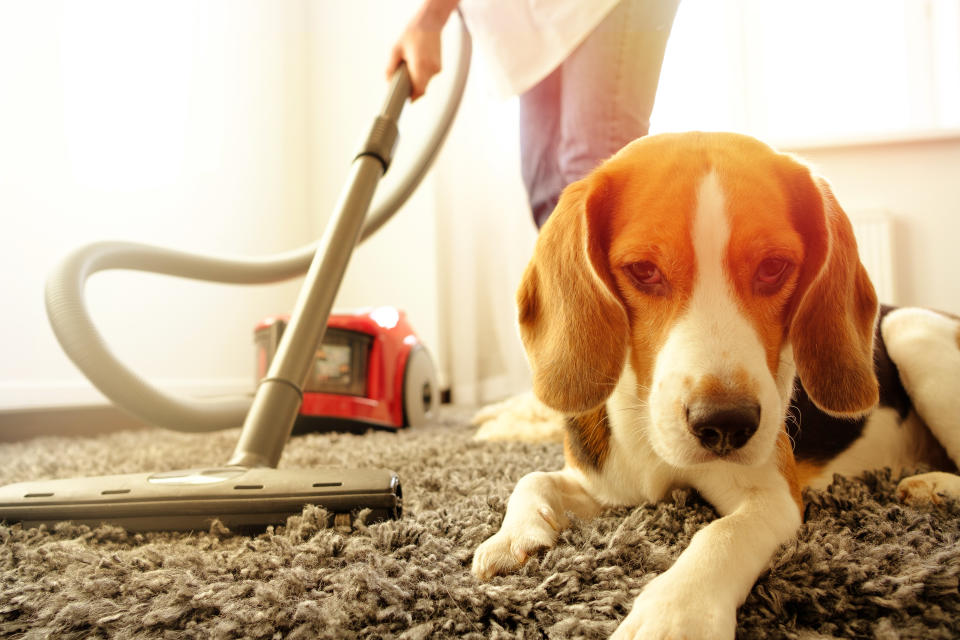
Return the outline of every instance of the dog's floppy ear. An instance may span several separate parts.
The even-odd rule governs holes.
[[[809,396],[819,408],[830,414],[842,416],[858,416],[870,410],[878,401],[878,386],[874,366],[874,326],[878,311],[876,294],[859,257],[851,223],[840,206],[826,181],[811,174],[808,168],[803,167],[802,175],[793,179],[802,181],[802,188],[794,194],[793,220],[804,239],[806,253],[795,296],[789,333],[799,378]]]
[[[608,240],[604,231],[609,213],[610,190],[597,172],[565,188],[556,208],[540,232],[533,255],[521,282],[517,296],[520,332],[532,371],[534,392],[546,405],[564,413],[582,413],[603,403],[616,385],[624,365],[628,333],[628,321],[625,309],[616,294],[606,252]]]

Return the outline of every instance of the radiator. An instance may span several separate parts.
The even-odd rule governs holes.
[[[870,276],[880,302],[890,304],[895,303],[893,254],[892,247],[893,220],[890,214],[882,211],[857,213],[850,216],[857,242],[861,261]]]

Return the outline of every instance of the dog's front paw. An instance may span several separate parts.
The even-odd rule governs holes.
[[[548,547],[552,547],[555,543],[558,531],[563,525],[545,508],[541,508],[529,521],[522,524],[510,526],[505,523],[499,532],[481,544],[475,552],[471,571],[479,580],[488,580],[494,576],[519,569],[535,551]]]
[[[669,572],[659,576],[649,583],[635,601],[630,612],[611,637],[612,640],[721,640],[734,638],[736,627],[736,606],[716,601],[717,594],[708,592],[705,585],[691,582],[681,582],[671,579]]]
[[[913,506],[930,505],[940,505],[946,498],[960,499],[960,476],[951,473],[939,472],[930,472],[904,478],[897,487],[897,495],[900,500]]]

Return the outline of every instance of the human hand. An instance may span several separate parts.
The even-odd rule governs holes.
[[[386,77],[390,78],[401,62],[405,62],[410,76],[411,84],[411,102],[424,94],[429,80],[441,70],[441,32],[450,13],[456,4],[456,0],[428,0],[421,8],[406,27],[398,40],[391,50],[386,70]]]

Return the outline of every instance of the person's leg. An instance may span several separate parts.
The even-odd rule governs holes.
[[[534,220],[539,229],[550,215],[566,185],[582,177],[629,142],[647,134],[665,48],[679,0],[623,0],[571,54],[561,66],[520,97],[520,132],[522,172]]]
[[[573,52],[561,66],[562,82],[560,140],[557,159],[564,185],[581,178],[628,143],[647,134],[666,45],[679,0],[623,0]]]
[[[522,177],[525,184],[534,221],[539,228],[551,213],[565,184],[557,160],[557,147],[560,136],[561,73],[559,67],[537,84],[519,97],[519,127]]]

